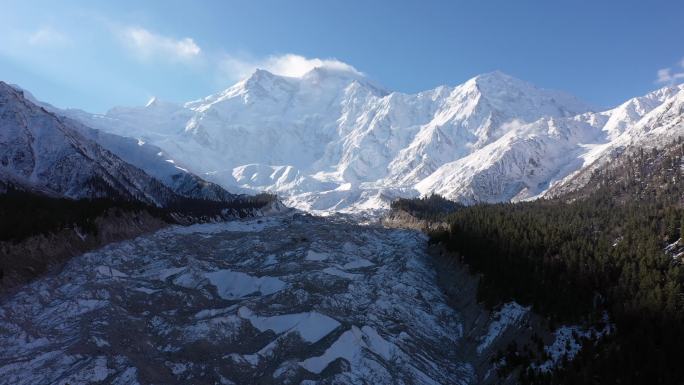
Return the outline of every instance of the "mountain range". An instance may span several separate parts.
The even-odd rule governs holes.
[[[148,174],[176,193],[212,199],[227,198],[225,190],[237,193],[276,192],[288,204],[311,212],[352,211],[386,208],[393,198],[437,194],[462,203],[517,201],[552,195],[560,191],[581,187],[583,173],[604,163],[631,146],[657,146],[684,133],[684,86],[667,86],[603,112],[566,93],[542,89],[498,71],[480,75],[454,87],[444,86],[414,94],[391,92],[359,73],[320,66],[300,77],[285,77],[261,70],[223,91],[182,105],[153,99],[143,107],[116,107],[101,115],[73,109],[62,110],[28,97],[59,122],[65,122],[83,137]],[[151,195],[138,187],[134,194]]]

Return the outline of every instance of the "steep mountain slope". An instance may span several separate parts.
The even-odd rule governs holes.
[[[0,81],[0,180],[6,183],[51,195],[73,198],[86,198],[111,197],[138,201],[156,206],[162,206],[171,202],[175,195],[171,190],[142,171],[130,165],[92,141],[88,140],[58,117],[24,98],[23,93]]]
[[[546,116],[557,118],[568,117],[589,111],[590,107],[568,95],[539,89],[530,84],[498,72],[478,76],[457,87],[442,87],[416,94],[388,93],[359,74],[322,67],[313,70],[299,78],[278,76],[262,70],[222,92],[181,106],[153,100],[144,107],[113,109],[105,115],[93,115],[80,111],[69,110],[64,113],[93,127],[142,140],[160,147],[173,159],[225,187],[273,191],[284,195],[291,204],[308,210],[337,210],[380,207],[393,197],[419,194],[414,186],[444,165],[472,154],[505,137],[514,125],[530,123]],[[512,190],[507,199],[520,193]]]
[[[166,155],[161,148],[149,144],[142,141],[97,130],[86,126],[77,120],[69,118],[63,115],[77,114],[82,112],[75,110],[64,111],[55,107],[48,103],[37,100],[30,92],[16,85],[10,85],[23,94],[25,99],[57,115],[62,122],[86,138],[95,142],[128,163],[140,169],[171,189],[175,193],[186,198],[225,202],[235,199],[236,196],[217,185],[206,181],[177,164]],[[152,106],[152,100],[148,106]]]
[[[216,184],[206,181],[178,165],[172,160],[167,158],[161,148],[143,142],[136,139],[116,135],[89,128],[73,120],[75,124],[74,128],[85,137],[97,143],[132,165],[139,168],[149,175],[153,177],[182,197],[222,202],[233,201],[237,197]]]
[[[631,99],[614,109],[603,113],[608,119],[602,129],[608,138],[608,142],[596,146],[586,153],[585,167],[576,170],[554,185],[546,192],[546,196],[557,196],[567,194],[584,187],[589,181],[593,174],[608,165],[615,159],[623,154],[645,149],[662,149],[666,147],[674,140],[684,135],[684,85],[666,87],[641,97]]]
[[[684,206],[684,148],[684,134],[667,144],[656,147],[631,147],[621,152],[612,153],[610,162],[598,162],[594,166],[580,172],[570,186],[562,186],[549,192],[563,201],[572,201],[588,197],[600,190],[605,192],[618,202],[624,204],[632,202],[654,199],[665,205]],[[671,231],[668,235],[672,242],[676,241],[679,237],[679,232]],[[675,223],[671,228],[678,228]]]
[[[206,98],[180,105],[153,100],[144,107],[116,108],[101,116],[72,110],[63,113],[101,130],[132,137],[159,147],[168,158],[222,186],[240,191],[271,191],[282,195],[291,205],[308,210],[337,211],[373,209],[386,206],[391,199],[436,193],[464,203],[526,200],[581,186],[583,172],[606,162],[632,144],[659,145],[683,133],[684,87],[670,86],[630,100],[611,110],[594,112],[584,103],[566,94],[544,90],[499,72],[483,74],[455,87],[440,87],[416,94],[389,93],[357,73],[321,67],[298,78],[278,76],[262,70],[224,91]]]

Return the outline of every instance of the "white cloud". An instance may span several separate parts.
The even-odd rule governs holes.
[[[69,37],[63,33],[49,26],[45,26],[40,28],[34,32],[30,33],[27,40],[30,45],[39,46],[62,46],[69,43],[70,41]]]
[[[257,69],[263,69],[278,75],[294,77],[300,77],[315,68],[319,67],[323,67],[336,70],[350,72],[361,75],[363,74],[352,66],[336,59],[331,59],[307,58],[303,56],[294,54],[286,54],[282,55],[273,55],[260,59],[256,59],[244,56],[225,55],[220,62],[219,67],[223,75],[231,80],[241,79],[247,77]]]
[[[127,45],[143,58],[147,58],[155,56],[162,56],[175,59],[186,60],[194,58],[200,55],[201,51],[200,47],[195,43],[193,39],[188,37],[180,39],[176,39],[151,32],[149,30],[139,27],[126,27],[121,31],[121,35]]]
[[[684,58],[679,63],[679,68],[675,68],[674,71],[671,67],[661,69],[657,71],[657,78],[656,83],[665,84],[670,84],[679,82],[684,80]]]

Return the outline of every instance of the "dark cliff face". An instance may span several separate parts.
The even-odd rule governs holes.
[[[445,227],[446,223],[441,221],[423,218],[416,216],[409,212],[399,209],[393,209],[385,215],[381,220],[381,224],[387,227],[394,228],[404,228],[424,231],[437,230]]]

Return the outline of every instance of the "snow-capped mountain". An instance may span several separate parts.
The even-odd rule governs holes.
[[[596,170],[603,167],[617,156],[626,151],[633,151],[639,148],[654,148],[661,149],[666,147],[679,137],[684,137],[684,84],[662,88],[640,97],[633,98],[613,109],[600,113],[586,115],[585,120],[602,131],[601,141],[593,145],[587,145],[587,150],[582,155],[583,166],[574,169],[558,182],[553,184],[544,194],[548,196],[556,196],[583,187],[589,180],[592,173]]]
[[[479,201],[493,202],[534,198],[549,193],[580,187],[577,175],[611,160],[613,154],[621,152],[626,147],[663,145],[680,135],[684,135],[684,86],[669,86],[640,97],[631,99],[614,109],[595,113],[591,112],[564,118],[546,117],[529,124],[513,124],[504,136],[465,157],[443,165],[434,173],[417,184],[416,188],[423,194],[434,192],[468,203]]]
[[[419,94],[390,93],[358,73],[319,67],[300,77],[283,77],[258,69],[252,76],[217,94],[181,105],[152,100],[144,107],[116,108],[103,115],[94,115],[72,110],[62,112],[92,127],[121,135],[136,138],[159,147],[173,160],[225,187],[256,191],[263,190],[278,192],[291,204],[309,210],[334,210],[376,208],[385,205],[391,197],[416,195],[428,190],[426,180],[442,167],[470,156],[475,163],[478,154],[496,142],[516,144],[518,128],[545,117],[567,118],[591,111],[591,107],[569,95],[542,89],[499,72],[480,75],[456,87],[442,86]],[[521,185],[498,194],[494,200],[511,199],[526,187]],[[491,200],[477,193],[449,195],[463,200]],[[586,139],[594,134],[584,132],[571,134],[573,140]]]
[[[181,197],[226,200],[235,197],[218,186],[209,183],[165,161],[158,156],[159,149],[145,146],[133,139],[98,132],[70,119],[58,116],[31,101],[32,97],[15,87],[0,82],[0,182],[4,185],[10,184],[17,187],[57,196],[80,198],[112,197],[139,201],[158,206],[165,206]],[[126,161],[122,160],[119,154],[125,155]]]

